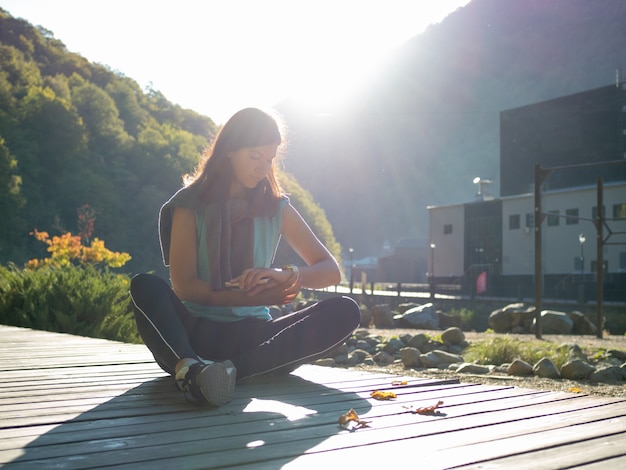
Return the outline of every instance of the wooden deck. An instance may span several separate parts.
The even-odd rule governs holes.
[[[399,469],[484,468],[558,468],[581,467],[592,469],[626,468],[626,399],[609,398],[521,389],[509,386],[492,386],[408,378],[406,386],[391,385],[399,377],[304,365],[288,377],[259,379],[238,386],[235,398],[229,405],[217,409],[201,408],[188,404],[167,376],[155,364],[144,346],[4,326],[0,326],[0,465],[9,469],[74,469],[112,467],[145,469],[243,468],[256,469],[297,468]],[[350,431],[338,426],[338,417],[352,407],[370,427]],[[443,400],[439,415],[430,416],[411,413],[417,408],[432,405]],[[370,397],[372,390],[392,390],[398,395],[396,400],[378,401]]]

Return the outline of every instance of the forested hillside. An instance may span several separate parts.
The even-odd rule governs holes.
[[[472,201],[477,188],[471,183],[475,176],[494,179],[494,194],[499,193],[499,113],[504,110],[615,83],[616,69],[626,66],[626,0],[473,0],[468,4],[405,44],[378,74],[377,81],[355,99],[352,108],[334,115],[306,115],[288,99],[280,105],[296,136],[287,166],[325,209],[339,242],[345,247],[353,246],[358,257],[378,254],[385,241],[393,243],[405,236],[428,237],[426,206]]]
[[[14,18],[0,8],[0,215],[0,264],[11,262],[20,265],[30,258],[45,256],[45,246],[28,234],[35,229],[47,231],[52,235],[68,232],[77,233],[77,210],[87,204],[95,212],[95,237],[104,240],[109,249],[131,253],[132,259],[124,268],[131,272],[162,269],[157,233],[157,215],[160,205],[182,185],[182,175],[192,171],[200,153],[215,134],[216,126],[211,119],[173,104],[157,90],[142,91],[134,80],[70,52],[51,32]],[[335,253],[341,253],[324,213],[299,186],[295,178],[285,175],[283,179],[294,203],[312,223],[313,228]]]

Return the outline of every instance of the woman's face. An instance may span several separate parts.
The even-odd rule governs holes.
[[[247,189],[253,189],[268,175],[272,168],[273,162],[277,152],[278,144],[271,144],[263,146],[244,148],[234,151],[229,154],[234,176],[234,180],[231,186],[231,196],[235,196]]]

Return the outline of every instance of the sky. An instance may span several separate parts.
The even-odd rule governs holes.
[[[471,0],[155,0],[0,0],[0,6],[12,15],[48,30],[70,50],[133,79],[143,88],[160,91],[169,101],[212,118],[218,124],[223,124],[235,111],[248,106],[270,108],[288,96],[315,112],[331,114],[347,104],[350,91],[366,86],[381,61],[407,40],[423,32],[428,25],[439,22],[452,12]]]

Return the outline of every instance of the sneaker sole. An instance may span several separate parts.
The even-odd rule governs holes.
[[[203,395],[209,404],[215,406],[221,406],[231,401],[234,394],[236,375],[236,369],[234,365],[231,361],[225,361],[223,362],[215,362],[203,368],[198,377],[198,384]]]

